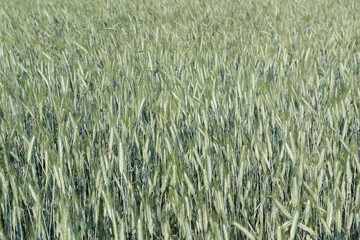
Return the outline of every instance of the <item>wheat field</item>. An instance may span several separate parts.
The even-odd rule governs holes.
[[[360,2],[355,0],[264,0],[246,1],[224,0],[159,0],[155,1],[127,0],[48,0],[10,1],[0,0],[0,239],[292,239],[360,239],[360,233],[360,148]]]

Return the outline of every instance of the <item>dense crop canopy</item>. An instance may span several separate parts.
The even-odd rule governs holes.
[[[360,177],[360,111],[360,2],[355,0],[266,0],[246,1],[224,0],[162,0],[156,1],[118,0],[44,0],[12,1],[0,0],[0,239],[275,239],[332,239],[337,238],[358,239],[360,235]]]

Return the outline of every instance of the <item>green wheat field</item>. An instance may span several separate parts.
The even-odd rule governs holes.
[[[360,1],[354,0],[238,0],[62,0],[0,1],[0,239],[195,239],[251,239],[360,239]]]

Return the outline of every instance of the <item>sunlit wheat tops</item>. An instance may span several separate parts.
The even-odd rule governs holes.
[[[295,1],[273,0],[246,1],[224,0],[166,0],[152,1],[48,0],[10,1],[0,0],[0,239],[266,239],[360,239],[360,153],[360,14],[360,2],[353,0],[303,0]]]

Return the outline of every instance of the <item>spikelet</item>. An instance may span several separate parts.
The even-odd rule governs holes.
[[[338,233],[341,232],[342,226],[342,216],[340,208],[338,210],[337,208],[336,217],[336,230]]]
[[[348,130],[348,119],[345,119],[345,123],[343,128],[342,137],[341,135],[341,140],[344,140],[347,132]]]
[[[229,205],[230,209],[230,213],[231,211],[233,213],[235,209],[234,208],[234,203],[232,199],[232,195],[231,197],[230,193],[226,196],[228,196]]]
[[[38,197],[33,188],[31,185],[32,184],[28,184],[29,189],[32,197],[36,204],[38,201]]]
[[[287,218],[291,219],[292,217],[291,215],[281,203],[276,199],[275,202],[276,205]]]
[[[142,240],[143,239],[143,235],[142,222],[140,217],[139,216],[137,223],[137,238],[138,240]]]
[[[173,166],[172,164],[172,173],[170,183],[171,186],[175,186],[177,182],[176,167],[175,163]]]
[[[212,165],[210,156],[207,156],[207,172],[208,176],[207,174],[208,179],[207,179],[210,183],[212,179]]]
[[[165,137],[165,140],[168,152],[171,154],[172,152],[172,147],[167,137]]]
[[[119,239],[118,235],[117,222],[116,224],[115,212],[113,208],[110,209],[110,205],[109,207],[109,214],[112,221],[113,227],[114,237],[115,239]]]
[[[32,154],[33,147],[34,145],[35,137],[32,137],[31,142],[30,140],[29,146],[27,158],[27,163],[30,163],[31,158]],[[60,150],[60,160],[62,159],[62,150]],[[60,144],[59,146],[61,146]],[[58,148],[60,149],[60,147]]]
[[[298,225],[299,213],[297,210],[295,214],[294,213],[294,217],[293,219],[291,228],[290,232],[290,236],[289,239],[292,240],[295,238],[296,233]]]
[[[161,189],[161,193],[165,193],[164,192],[167,186],[167,184],[169,177],[171,169],[171,165],[169,165],[166,170],[162,177],[162,183],[160,191]]]
[[[346,167],[346,177],[348,186],[351,186],[352,182],[353,175],[352,172],[350,164],[351,158],[350,160],[350,155],[347,160]]]
[[[170,239],[170,227],[168,221],[167,217],[166,219],[165,217],[161,223],[161,228],[162,234],[164,239],[166,240]]]
[[[199,231],[203,230],[203,223],[202,219],[203,215],[202,217],[201,207],[200,206],[197,210],[197,220],[196,222],[198,231],[201,232]]]
[[[119,141],[118,153],[119,163],[119,168],[120,174],[123,174],[125,169],[125,162],[124,153],[122,145],[123,144]]]
[[[350,232],[350,230],[352,226],[353,222],[354,214],[355,213],[351,212],[347,222],[346,232]]]
[[[110,135],[108,148],[109,152],[112,152],[112,148],[114,140],[114,131],[112,127],[110,130]]]
[[[157,182],[158,170],[156,170],[156,171],[152,180],[152,182],[150,179],[150,185],[148,194],[151,195],[153,191],[155,186],[156,186]]]
[[[11,176],[11,180],[10,182],[11,188],[13,192],[14,199],[16,204],[18,204],[18,193],[16,184],[15,179],[15,177],[13,176]],[[2,186],[2,184],[0,181],[0,186]]]
[[[186,182],[188,186],[188,189],[192,195],[195,195],[195,190],[191,182],[186,173],[184,173],[184,177]]]
[[[208,227],[208,219],[207,212],[205,204],[202,205],[203,221],[203,228],[205,232],[207,231]]]
[[[282,231],[281,226],[278,226],[277,229],[277,240],[282,240]]]
[[[124,225],[123,221],[120,221],[120,229],[119,240],[125,240],[125,232]]]
[[[253,234],[244,227],[241,225],[235,222],[232,222],[232,225],[239,229],[242,233],[246,235],[247,238],[251,240],[255,240],[256,238]]]
[[[330,229],[326,222],[323,218],[320,218],[320,220],[322,224],[327,235],[331,236],[331,234],[332,234]]]
[[[189,223],[188,220],[185,224],[185,230],[186,238],[187,240],[191,240],[193,239],[192,236],[191,228]]]
[[[292,151],[289,147],[287,143],[286,143],[285,147],[286,146],[287,153],[288,151],[289,156],[293,163],[295,162],[295,157]]]
[[[317,189],[317,193],[319,194],[323,183],[323,179],[324,171],[322,170],[320,170],[320,173],[317,180],[317,185],[318,183]]]
[[[292,136],[292,132],[289,133],[290,137],[289,135],[291,144],[291,149],[293,153],[296,153],[296,148],[293,135]]]
[[[227,226],[224,224],[223,225],[223,232],[224,240],[229,240],[228,231],[229,231]]]
[[[328,198],[327,205],[327,214],[326,223],[329,228],[331,228],[333,216],[333,203],[330,198]]]
[[[303,230],[314,236],[316,235],[315,231],[309,227],[303,224],[299,223],[298,222],[298,226]]]
[[[203,179],[206,193],[207,192],[209,191],[209,183],[208,179],[207,175],[208,177],[206,170],[207,169],[203,169]]]
[[[360,162],[358,158],[354,153],[353,155],[354,159],[356,167],[357,167],[358,172],[360,172]]]
[[[151,236],[154,234],[154,226],[152,214],[151,210],[148,203],[147,203],[145,207],[146,209],[147,225],[149,232]]]
[[[304,221],[306,226],[308,223],[311,212],[311,204],[309,199],[306,204],[305,211],[305,219]]]
[[[187,217],[191,222],[192,218],[192,208],[190,206],[189,199],[186,195],[185,197],[185,200],[186,212]]]
[[[241,162],[240,165],[238,180],[237,185],[241,187],[242,189],[243,181],[244,171],[244,167],[245,163],[243,162]]]
[[[292,204],[295,208],[296,207],[298,206],[300,201],[299,200],[299,191],[298,187],[297,178],[295,177],[294,176],[291,190]]]
[[[357,209],[359,209],[360,199],[360,185],[359,183],[356,189],[355,204],[354,208]]]

